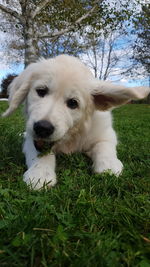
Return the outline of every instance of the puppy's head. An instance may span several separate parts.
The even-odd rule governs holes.
[[[32,135],[34,139],[44,139],[52,142],[56,142],[67,138],[74,133],[76,133],[81,126],[89,117],[92,112],[93,107],[92,102],[92,98],[88,90],[88,80],[92,79],[92,75],[88,69],[76,58],[67,56],[59,56],[54,59],[42,60],[27,67],[11,84],[9,88],[9,103],[10,101],[9,109],[5,112],[4,116],[11,114],[25,99],[27,118],[27,132]]]
[[[69,137],[72,133],[76,133],[90,118],[95,109],[103,110],[107,110],[113,107],[126,103],[132,99],[138,99],[146,97],[149,92],[149,88],[142,87],[132,88],[126,88],[122,86],[117,86],[108,82],[100,81],[94,78],[88,68],[76,58],[70,56],[62,55],[53,59],[43,60],[28,66],[11,84],[9,89],[10,91],[9,98],[10,104],[8,110],[2,115],[6,116],[10,114],[26,99],[27,125],[27,132],[31,134],[34,139],[44,139],[50,142],[56,142]]]

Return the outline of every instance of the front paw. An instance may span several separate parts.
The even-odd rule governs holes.
[[[55,172],[48,166],[43,165],[36,163],[30,167],[24,174],[23,179],[26,183],[31,189],[38,190],[44,187],[51,187],[55,185],[57,183],[56,176]]]
[[[123,165],[121,161],[116,158],[102,158],[101,160],[95,163],[94,164],[94,172],[97,173],[104,173],[104,172],[118,176],[122,173],[123,167]]]

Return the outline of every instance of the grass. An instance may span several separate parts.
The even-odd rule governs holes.
[[[124,165],[124,173],[118,178],[108,175],[98,175],[92,174],[90,160],[82,154],[75,154],[71,156],[62,155],[57,158],[57,174],[59,178],[59,182],[56,187],[47,191],[43,190],[38,192],[29,190],[22,180],[22,175],[26,168],[24,162],[24,157],[21,151],[22,141],[22,136],[20,135],[24,129],[24,125],[20,110],[18,110],[12,117],[0,119],[0,233],[0,266],[22,267],[29,266],[33,267],[60,266],[65,266],[108,267],[132,266],[146,267],[150,267],[150,163],[149,159],[150,145],[150,105],[127,105],[114,111],[114,126],[118,133],[119,141],[118,154]],[[5,110],[7,103],[0,102],[0,107],[1,111]]]

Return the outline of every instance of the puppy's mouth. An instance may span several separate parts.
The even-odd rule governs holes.
[[[50,151],[48,152],[50,152],[55,143],[54,141],[52,142],[46,140],[40,139],[34,139],[34,145],[37,151],[41,152],[39,153],[43,152],[42,153]]]

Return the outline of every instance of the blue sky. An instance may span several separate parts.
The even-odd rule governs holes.
[[[135,79],[135,78],[133,79],[125,77],[120,79],[119,80],[119,76],[118,75],[118,79],[117,83],[122,83],[127,86],[130,87],[132,87],[142,85],[148,86],[149,84],[149,77],[143,77],[143,76],[140,78]],[[22,64],[16,64],[14,63],[9,65],[3,69],[2,68],[1,66],[0,73],[0,84],[2,80],[2,79],[8,75],[6,74],[17,74],[22,73],[20,72],[24,69],[24,65]],[[111,77],[112,82],[113,80],[115,81],[116,79],[117,78],[113,79],[113,77]]]

